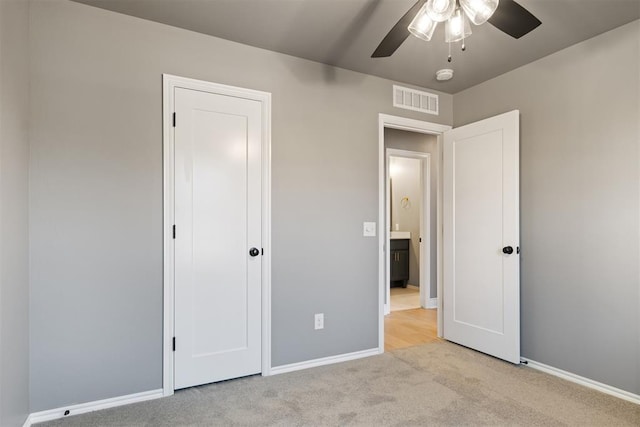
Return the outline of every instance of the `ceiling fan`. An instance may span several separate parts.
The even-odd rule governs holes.
[[[408,37],[412,34],[426,41],[430,40],[438,23],[445,22],[445,42],[463,41],[462,50],[466,49],[463,40],[471,34],[470,20],[476,25],[480,25],[487,21],[500,30],[517,39],[528,33],[540,25],[541,21],[523,7],[513,0],[418,0],[394,26],[384,38],[373,53],[371,58],[390,57]]]

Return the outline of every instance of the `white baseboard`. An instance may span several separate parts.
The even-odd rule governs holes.
[[[429,298],[427,299],[427,303],[425,307],[427,309],[432,309],[437,308],[438,304],[438,299],[437,297],[435,298]]]
[[[372,349],[366,350],[339,355],[316,359],[274,367],[270,370],[270,374],[274,375],[306,369],[326,365],[348,361],[380,354],[379,348],[374,348]]]
[[[598,382],[594,380],[584,377],[547,365],[525,358],[521,358],[521,360],[527,362],[527,366],[532,368],[583,386],[629,401],[636,404],[640,404],[640,395],[639,395]]]
[[[29,427],[33,424],[53,420],[113,407],[121,406],[144,401],[160,398],[164,396],[162,389],[149,391],[84,403],[71,405],[63,407],[34,413],[30,414],[25,422],[24,427]],[[69,411],[66,416],[65,411]]]
[[[49,421],[66,417],[119,406],[165,397],[163,389],[149,391],[96,401],[72,405],[30,414],[26,419],[23,427],[29,427],[33,424]],[[378,347],[373,349],[316,359],[308,361],[279,366],[271,368],[267,375],[273,375],[300,370],[362,358],[380,354]],[[65,416],[66,410],[70,412]]]

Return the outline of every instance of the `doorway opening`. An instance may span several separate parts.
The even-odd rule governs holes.
[[[441,228],[441,191],[442,133],[452,128],[447,126],[393,116],[379,114],[379,144],[380,166],[379,171],[380,199],[379,222],[381,226],[379,264],[380,300],[379,352],[434,341],[442,336],[441,288],[441,249],[442,243]],[[408,177],[413,177],[411,185],[406,182]]]
[[[436,178],[437,207],[436,212],[436,227],[437,336],[516,364],[520,363],[519,218],[519,112],[515,110],[452,129],[447,126],[383,115],[379,116],[379,214],[380,224],[390,225],[386,208],[385,149],[387,128],[411,133],[436,135],[436,153],[433,165],[437,169]],[[379,239],[379,283],[380,289],[379,352],[385,351],[385,317],[390,301],[386,294],[387,272],[390,267],[390,228],[386,228]]]
[[[398,142],[415,143],[419,151],[412,151],[386,148],[386,201],[387,225],[385,229],[389,231],[390,238],[388,244],[390,255],[390,264],[387,270],[388,280],[387,297],[390,303],[387,308],[391,311],[418,308],[435,308],[435,299],[431,298],[432,273],[436,273],[431,263],[431,239],[433,233],[431,229],[432,205],[431,194],[431,152],[435,147],[435,137],[430,135],[416,134],[388,128],[385,132],[385,146],[389,147]],[[412,141],[416,136],[420,141]]]

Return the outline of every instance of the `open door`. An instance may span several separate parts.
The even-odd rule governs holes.
[[[520,364],[519,220],[519,111],[516,110],[445,132],[443,158],[443,268],[444,338],[516,364]]]

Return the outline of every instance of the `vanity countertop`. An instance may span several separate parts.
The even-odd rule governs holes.
[[[390,239],[394,240],[397,239],[410,239],[410,232],[408,231],[391,231],[390,234]]]

